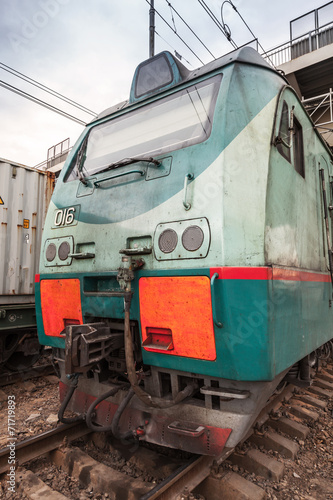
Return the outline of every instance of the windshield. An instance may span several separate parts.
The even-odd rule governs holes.
[[[213,114],[222,75],[218,75],[195,85],[191,86],[172,95],[137,109],[132,112],[99,125],[92,128],[85,145],[86,149],[84,155],[78,154],[79,159],[77,167],[82,170],[85,176],[94,174],[106,168],[111,164],[126,158],[141,157],[150,157],[186,147],[206,140],[211,132]]]

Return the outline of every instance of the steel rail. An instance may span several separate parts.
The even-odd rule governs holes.
[[[12,372],[0,373],[0,387],[20,382],[25,381],[32,378],[37,377],[49,375],[55,375],[54,367],[50,364],[46,364],[44,365],[36,366],[32,368],[26,370],[22,370],[18,372]]]
[[[10,464],[11,451],[15,454],[16,466],[25,463],[57,448],[63,443],[64,437],[71,441],[83,436],[92,432],[83,421],[82,423],[75,423],[67,425],[61,425],[56,428],[20,442],[16,442],[15,439],[8,437],[8,441],[13,443],[0,451],[0,474],[2,474],[9,470]]]
[[[211,472],[212,466],[218,465],[228,458],[228,456],[233,453],[234,448],[228,448],[219,457],[207,456],[195,456],[188,462],[180,467],[163,481],[146,494],[141,497],[140,500],[175,500],[181,497],[186,487],[190,491],[191,491],[208,477]]]
[[[140,498],[140,500],[180,500],[185,491],[189,493],[209,476],[213,468],[219,465],[229,457],[234,452],[234,448],[227,448],[219,457],[205,456],[197,456],[193,458],[187,463],[183,465],[175,471],[168,477],[149,492]],[[297,388],[293,384],[288,384],[282,391],[271,398],[259,414],[255,422],[252,427],[242,440],[243,443],[254,431],[255,427],[261,427],[267,420],[272,411],[276,411],[283,403],[291,398]]]
[[[185,492],[190,492],[207,478],[213,469],[219,465],[224,461],[234,452],[234,448],[226,448],[221,455],[217,457],[211,456],[194,456],[159,484],[139,499],[142,500],[179,500]],[[63,443],[64,437],[71,441],[92,432],[84,422],[78,424],[62,425],[57,428],[32,437],[24,441],[15,444],[15,452],[16,464],[22,464],[36,458],[57,448]],[[289,384],[269,400],[266,405],[259,414],[251,430],[245,439],[252,433],[255,427],[261,427],[266,421],[272,411],[277,411],[278,407],[291,398],[297,389],[293,384]],[[0,450],[0,475],[9,470],[10,446]]]

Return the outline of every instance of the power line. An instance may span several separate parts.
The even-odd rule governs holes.
[[[180,54],[177,51],[168,41],[164,38],[155,30],[154,31],[156,34],[158,36],[173,50],[175,54],[181,61],[183,58],[186,62],[187,63],[192,66],[192,64]]]
[[[231,39],[230,33],[227,32],[211,10],[208,6],[204,0],[198,0],[199,3],[207,13],[219,29],[231,44],[235,50],[236,49],[238,48],[237,44]]]
[[[35,97],[5,82],[0,80],[0,86],[21,96],[44,107],[53,111],[67,118],[80,124],[86,126],[86,122],[83,121],[70,114]]]
[[[177,33],[177,30],[174,17],[173,14],[173,8],[170,2],[167,1],[169,0],[166,0],[167,3],[170,9],[171,16],[174,27],[174,29]]]
[[[221,8],[221,17],[223,25],[224,26],[226,26],[223,21],[223,8],[224,4],[229,3],[238,15],[245,25],[250,32],[253,37],[257,42],[262,51],[262,52],[266,54],[265,50],[259,41],[259,40],[252,31],[251,29],[236,7],[232,2],[231,0],[226,0],[222,3]],[[268,55],[267,57],[268,59],[274,68],[277,69],[273,62],[272,61]]]
[[[165,0],[168,5],[170,8],[171,12],[174,11],[175,13],[181,20],[185,25],[197,39],[204,47],[215,60],[216,58],[214,55],[199,37],[194,31],[183,18],[178,12],[171,4],[168,0]],[[172,15],[173,22],[175,26],[175,24],[173,16]]]
[[[40,89],[69,104],[79,109],[84,112],[96,117],[98,113],[96,113],[82,105],[58,92],[31,78],[5,64],[0,62],[0,68],[7,72],[12,74],[17,77]]]
[[[182,42],[190,51],[200,62],[203,66],[204,64],[204,63],[199,57],[191,48],[183,39],[166,20],[155,8],[155,11],[157,14],[163,21],[176,35]],[[148,5],[150,5],[150,1],[149,0],[145,0]]]

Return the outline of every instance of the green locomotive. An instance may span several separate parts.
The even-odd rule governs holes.
[[[53,346],[61,370],[61,420],[68,403],[93,429],[112,430],[117,437],[136,438],[197,453],[216,455],[225,447],[233,447],[243,437],[274,390],[286,376],[299,384],[310,384],[309,368],[321,355],[331,353],[332,325],[331,179],[333,158],[290,85],[252,49],[246,46],[191,72],[166,51],[140,64],[135,72],[129,101],[107,110],[88,126],[72,150],[56,186],[46,220],[36,292],[37,314],[40,343]]]

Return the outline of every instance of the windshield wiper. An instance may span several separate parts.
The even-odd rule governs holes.
[[[86,150],[88,138],[88,135],[84,140],[78,153],[75,167],[77,170],[77,174],[80,181],[81,182],[85,185],[87,185],[87,181],[85,180],[85,176],[83,172],[84,164],[86,156]]]
[[[157,168],[161,165],[161,162],[157,160],[152,157],[128,157],[116,162],[110,164],[106,167],[96,173],[100,173],[115,169],[116,168],[134,163],[141,162],[153,163]]]

